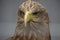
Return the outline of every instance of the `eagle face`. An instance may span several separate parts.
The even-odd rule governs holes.
[[[47,11],[42,5],[37,2],[32,1],[30,2],[31,1],[27,1],[23,3],[23,4],[19,6],[18,13],[18,20],[17,24],[18,22],[16,29],[16,36],[17,34],[20,38],[21,37],[22,40],[26,40],[24,39],[29,40],[31,40],[29,39],[34,40],[50,40],[49,36],[50,37],[49,29],[48,25],[49,27],[49,20]]]
[[[44,20],[47,16],[48,17],[46,9],[40,4],[38,2],[30,1],[32,2],[27,1],[25,2],[20,6],[19,5],[18,16],[21,18],[19,20],[22,22],[23,21],[25,25],[26,26],[28,22],[42,22],[42,20]],[[44,12],[45,12],[45,13],[44,14]],[[47,18],[47,19],[48,19],[49,18]],[[22,19],[22,20],[21,21],[21,19]],[[47,21],[47,23],[48,23],[48,22]]]
[[[49,28],[49,19],[47,11],[42,5],[37,2],[31,1],[27,1],[25,2],[21,5],[19,6],[18,13],[18,20],[16,29],[13,37],[12,37],[7,40],[51,40]]]

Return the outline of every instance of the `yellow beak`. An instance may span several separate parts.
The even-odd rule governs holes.
[[[27,24],[27,23],[32,20],[33,17],[31,12],[30,11],[26,11],[25,13],[24,20],[25,28]]]

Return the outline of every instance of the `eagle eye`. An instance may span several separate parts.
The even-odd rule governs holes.
[[[24,17],[24,12],[20,10],[19,12],[19,16]]]
[[[37,15],[38,13],[39,12],[34,12],[33,15]]]

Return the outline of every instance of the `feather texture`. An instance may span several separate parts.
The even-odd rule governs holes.
[[[51,38],[49,28],[49,19],[47,10],[40,4],[38,2],[30,1],[32,2],[27,1],[25,2],[20,6],[19,5],[18,14],[18,20],[16,29],[14,34],[13,37],[6,39],[9,40],[51,40]],[[33,18],[33,21],[30,21],[28,22],[26,28],[24,25],[24,19],[25,11],[27,10],[31,11],[31,12],[36,19]]]

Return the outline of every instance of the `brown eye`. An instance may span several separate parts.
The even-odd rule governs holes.
[[[37,15],[38,13],[39,12],[35,12],[34,14],[33,12],[33,15]]]
[[[23,17],[24,17],[24,12],[22,11],[20,11],[20,16]]]

